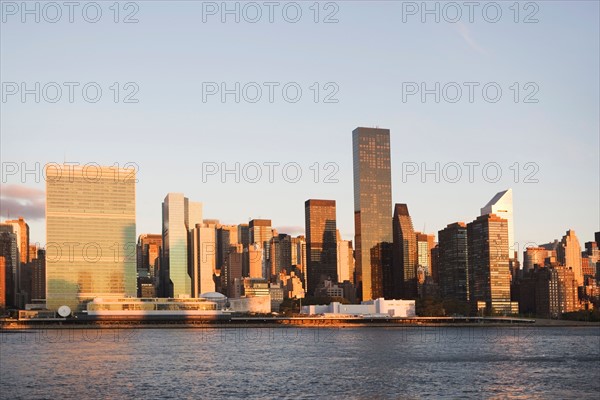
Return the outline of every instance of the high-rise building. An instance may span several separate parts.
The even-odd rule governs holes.
[[[273,236],[273,229],[271,224],[271,220],[265,219],[252,219],[249,224],[249,234],[250,244],[258,244],[262,250],[262,265],[261,267],[262,271],[260,277],[267,278],[270,273],[270,257],[271,249],[270,251],[271,240]]]
[[[18,271],[20,268],[20,259],[18,249],[19,237],[19,227],[12,224],[8,224],[0,223],[0,257],[4,258],[5,279],[4,284],[6,307],[18,307]]]
[[[192,297],[192,284],[193,268],[191,261],[192,256],[191,231],[197,224],[202,224],[202,203],[192,202],[181,193],[170,193],[165,197],[162,207],[162,230],[163,244],[161,266],[161,295],[165,297]]]
[[[35,260],[38,254],[39,249],[37,244],[30,244],[29,247],[29,255],[30,261],[31,261]]]
[[[142,270],[150,277],[155,277],[159,269],[160,256],[162,245],[162,234],[141,234],[138,236],[137,249],[137,264],[138,276]]]
[[[76,167],[65,165],[60,168],[53,166],[46,168],[46,297],[48,309],[55,310],[66,304],[73,310],[83,309],[84,303],[96,297],[108,298],[113,297],[136,296],[136,213],[135,176],[130,169],[110,167],[96,167],[91,173],[89,167]]]
[[[393,223],[393,281],[394,293],[391,297],[400,299],[417,299],[417,271],[418,265],[416,236],[411,218],[406,204],[396,204],[394,208]]]
[[[550,265],[544,266],[535,265],[534,269],[526,271],[523,278],[519,283],[519,312],[523,314],[534,314],[539,317],[548,318],[555,318],[559,317],[564,313],[578,310],[578,304],[577,285],[573,270],[556,263]]]
[[[227,255],[228,260],[226,264],[228,266],[223,270],[221,272],[222,284],[222,288],[225,292],[226,296],[231,297],[236,297],[234,282],[240,282],[242,278],[242,269],[244,246],[238,242],[230,246],[230,250]],[[239,297],[239,292],[236,296]]]
[[[337,281],[340,282],[348,281],[353,282],[354,280],[354,258],[352,245],[352,241],[342,240],[338,232],[337,251]]]
[[[136,250],[137,256],[138,290],[138,297],[156,297],[159,283],[160,259],[162,248],[162,234],[139,234]],[[142,286],[146,290],[142,294]]]
[[[549,250],[543,247],[529,247],[524,250],[523,255],[523,272],[527,273],[535,268],[535,266],[542,267],[546,265],[551,262],[556,261],[554,258],[556,258],[556,250]]]
[[[6,277],[7,273],[6,268],[6,258],[2,255],[0,255],[0,310],[6,309],[7,304]]]
[[[581,254],[581,247],[578,239],[575,233],[576,231],[569,229],[563,237],[557,248],[557,258],[559,263],[567,267],[572,269],[575,275],[575,279],[577,282],[577,286],[583,286],[584,283],[583,276]]]
[[[582,254],[582,262],[584,256],[588,261],[588,269],[587,274],[594,278],[598,280],[600,276],[600,250],[598,246],[597,242],[585,242],[585,250]],[[586,271],[583,271],[584,275],[586,275]],[[583,263],[582,268],[583,270]]]
[[[390,148],[390,131],[386,129],[358,127],[353,132],[354,217],[355,223],[355,260],[356,282],[361,300],[367,300],[376,299],[384,296],[384,285],[393,292],[393,284],[391,260],[392,228],[390,222],[392,210],[391,169]]]
[[[250,235],[249,224],[242,223],[244,224],[238,224],[238,243],[239,243],[246,247],[250,244]]]
[[[230,275],[228,271],[229,267],[229,252],[235,249],[234,245],[238,244],[238,239],[239,225],[219,225],[217,228],[217,237],[216,235],[217,248],[216,268],[220,271],[220,276],[222,293],[227,294],[229,284],[228,277]]]
[[[306,270],[306,266],[307,262],[306,258],[306,241],[305,236],[300,235],[292,239],[291,256],[291,265],[296,267],[300,271],[304,274]]]
[[[6,223],[20,226],[19,227],[19,233],[18,244],[20,263],[24,264],[30,262],[29,245],[29,239],[30,237],[29,226],[21,216],[17,220],[8,220],[4,222]]]
[[[31,301],[45,299],[46,295],[46,274],[45,253],[44,249],[38,249],[35,258],[30,251],[30,258],[33,258],[28,264],[30,271],[29,277],[30,281],[29,288],[30,289],[29,298]]]
[[[310,199],[305,202],[305,217],[307,264],[307,292],[312,295],[315,289],[324,279],[331,279],[337,283],[337,241],[336,204],[334,200],[324,200]]]
[[[254,243],[244,250],[244,252],[247,253],[247,257],[249,266],[249,273],[248,277],[250,278],[263,279],[263,262],[264,252],[262,246],[258,243]]]
[[[247,250],[250,244],[250,233],[249,224],[238,224],[238,243],[242,244],[243,249]],[[242,276],[248,276],[249,272],[249,261],[247,257],[248,252],[244,251],[242,258]]]
[[[477,302],[485,302],[487,311],[493,314],[510,313],[512,310],[510,289],[511,277],[509,266],[508,226],[507,220],[493,214],[489,214],[479,217],[467,225],[468,261],[469,276],[470,280],[469,287],[472,305],[476,306]]]
[[[216,270],[217,249],[216,236],[217,228],[213,221],[206,223],[197,223],[190,233],[191,243],[191,252],[190,263],[192,290],[191,297],[198,297],[203,293],[215,291],[215,282],[214,277]]]
[[[286,234],[280,234],[271,238],[270,273],[270,277],[273,283],[279,280],[280,272],[285,271],[288,273],[291,271],[292,261],[292,239],[290,235]]]
[[[432,277],[434,281],[434,282],[438,283],[440,282],[439,271],[439,264],[440,266],[439,259],[439,244],[438,242],[431,250],[431,263]]]
[[[497,193],[481,210],[481,216],[489,214],[494,214],[501,218],[505,219],[507,221],[508,229],[508,233],[509,255],[511,259],[514,258],[514,253],[516,249],[515,245],[514,230],[513,205],[513,200],[512,189],[508,189]]]
[[[586,242],[584,245],[585,249],[585,253],[589,256],[591,262],[595,263],[599,261],[600,261],[600,249],[597,242]]]
[[[424,234],[420,232],[415,232],[416,237],[417,259],[417,281],[419,285],[424,285],[426,277],[431,277],[432,272],[431,269],[431,251],[435,245],[435,235]]]
[[[438,271],[440,291],[443,298],[449,298],[461,301],[469,301],[469,278],[467,242],[467,225],[463,222],[458,222],[449,225],[438,233]]]

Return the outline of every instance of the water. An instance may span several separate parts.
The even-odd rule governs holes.
[[[231,398],[441,398],[597,398],[600,391],[600,327],[562,328],[521,327],[407,328],[300,328],[56,330],[0,334],[0,399],[164,398],[168,399]]]

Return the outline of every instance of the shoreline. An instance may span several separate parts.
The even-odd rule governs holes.
[[[32,331],[50,329],[219,329],[274,328],[280,329],[291,328],[387,328],[461,328],[476,327],[487,328],[512,327],[547,328],[600,327],[600,322],[557,320],[537,319],[530,322],[500,322],[496,321],[476,322],[437,322],[415,321],[391,321],[387,320],[379,321],[353,321],[337,319],[284,319],[272,320],[260,318],[256,320],[227,321],[207,320],[186,321],[182,320],[148,321],[48,321],[0,321],[0,332]]]

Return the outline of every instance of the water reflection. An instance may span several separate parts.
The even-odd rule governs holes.
[[[489,397],[518,398],[595,397],[600,389],[600,328],[543,328],[521,327],[483,328],[478,327],[416,328],[251,328],[235,329],[196,328],[192,329],[47,330],[24,333],[2,333],[0,351],[0,378],[3,398],[121,398],[125,397],[160,398],[248,397],[253,398],[304,398],[328,396],[358,398]]]

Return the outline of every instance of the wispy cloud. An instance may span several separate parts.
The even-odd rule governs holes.
[[[0,185],[0,216],[7,218],[16,218],[20,216],[26,219],[33,220],[45,218],[45,192],[42,190],[21,185],[15,184]]]
[[[455,24],[456,29],[460,35],[470,48],[479,53],[483,55],[488,55],[488,53],[485,49],[481,47],[473,37],[471,32],[467,26],[463,22],[459,22]]]

